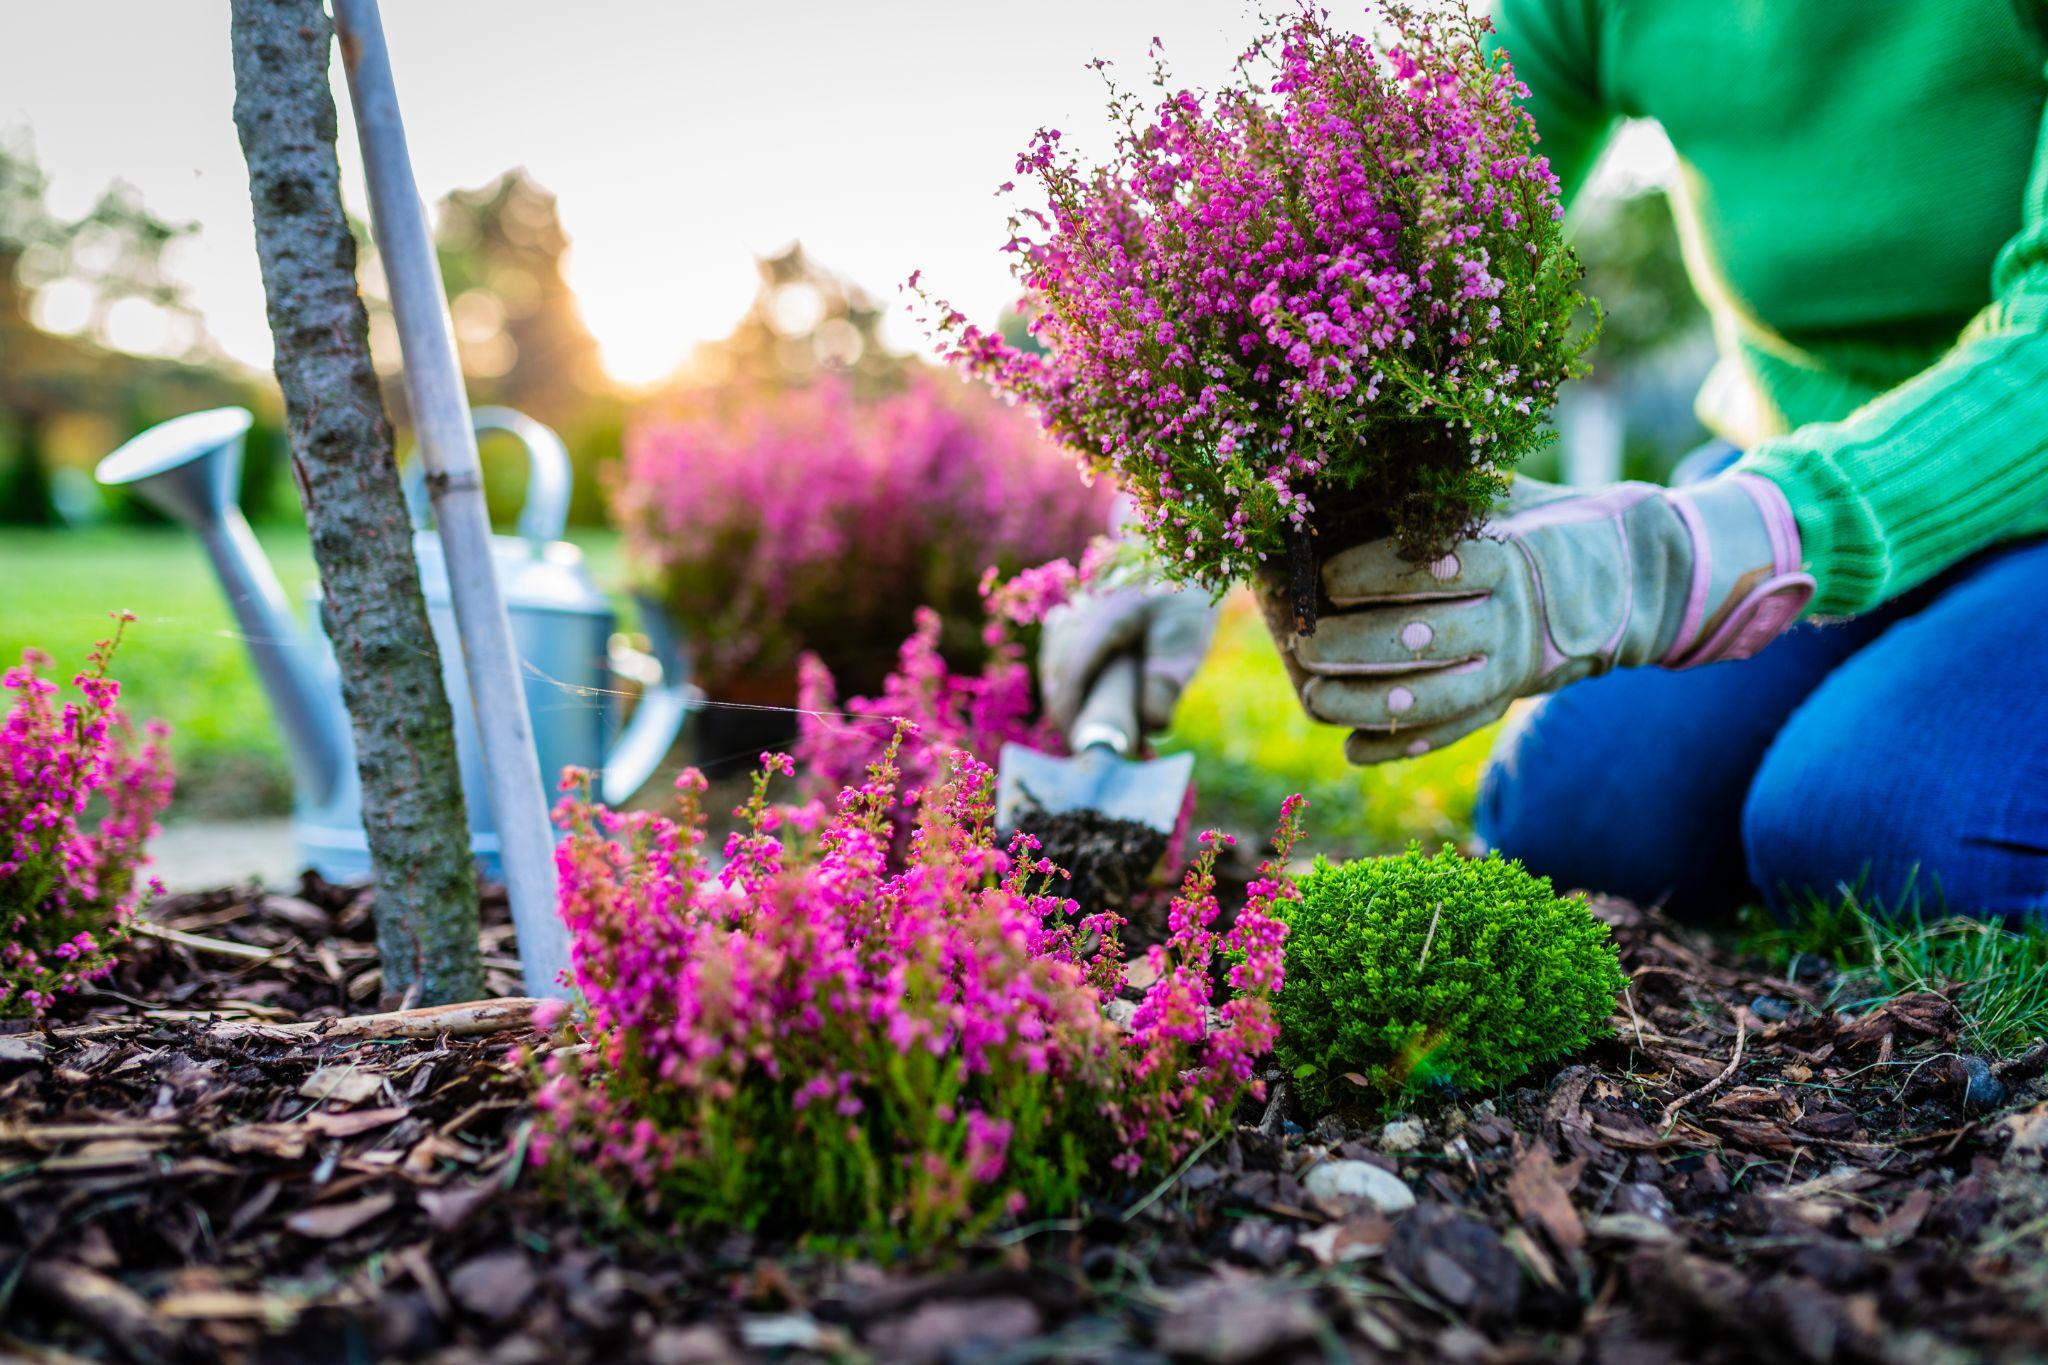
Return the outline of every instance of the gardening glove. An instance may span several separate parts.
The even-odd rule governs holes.
[[[1790,507],[1777,485],[1759,476],[1737,472],[1676,490],[1630,482],[1582,493],[1524,479],[1478,535],[1429,565],[1411,564],[1385,539],[1346,550],[1327,560],[1321,576],[1330,608],[1309,637],[1287,633],[1282,641],[1305,708],[1317,719],[1354,728],[1345,750],[1353,763],[1375,763],[1442,747],[1501,716],[1510,702],[1620,667],[1653,664],[1676,668],[1749,657],[1792,624],[1813,595],[1814,579],[1801,570],[1800,538]]]
[[[1168,727],[1179,697],[1204,658],[1215,629],[1216,608],[1208,594],[1198,589],[1175,589],[1159,584],[1084,591],[1047,615],[1039,653],[1039,674],[1047,714],[1063,732],[1070,732],[1090,688],[1105,665],[1120,656],[1135,655],[1140,662],[1139,718],[1149,733]]]

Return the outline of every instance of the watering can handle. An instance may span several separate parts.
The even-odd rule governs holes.
[[[631,718],[607,754],[599,786],[604,803],[616,808],[630,799],[652,776],[670,751],[688,713],[703,697],[690,680],[691,665],[688,652],[658,604],[636,595],[652,658],[659,667],[659,677],[645,688]]]
[[[471,423],[478,434],[494,431],[510,434],[524,446],[529,462],[526,496],[517,523],[517,534],[537,546],[560,539],[565,531],[571,492],[572,463],[562,439],[549,427],[508,407],[488,406],[473,410]],[[432,528],[431,501],[427,494],[423,463],[409,453],[405,461],[403,479],[406,498],[417,530]]]

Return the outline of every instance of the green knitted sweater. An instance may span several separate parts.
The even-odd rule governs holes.
[[[1674,204],[1689,270],[1714,319],[1721,360],[1700,398],[1707,425],[1749,450],[1741,467],[1772,478],[1791,501],[1818,590],[1812,610],[1837,616],[1870,609],[1996,541],[2048,531],[2048,79],[2048,0],[1894,0],[1878,6],[1839,0],[1494,0],[1500,40],[1530,91],[1528,106],[1568,198],[1582,182],[1618,118],[1647,117],[1663,126],[1679,158]]]

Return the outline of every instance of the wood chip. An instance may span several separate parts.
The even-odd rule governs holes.
[[[306,1098],[348,1105],[360,1104],[378,1094],[382,1088],[384,1079],[381,1074],[365,1070],[358,1066],[351,1065],[340,1067],[323,1067],[317,1070],[302,1083],[297,1093]]]
[[[348,1203],[316,1205],[293,1214],[286,1221],[287,1228],[298,1235],[313,1239],[330,1240],[346,1236],[392,1209],[396,1203],[396,1195],[386,1192],[371,1195]]]
[[[405,1106],[341,1112],[317,1111],[306,1116],[303,1122],[322,1138],[346,1138],[391,1125],[406,1117],[409,1111]]]

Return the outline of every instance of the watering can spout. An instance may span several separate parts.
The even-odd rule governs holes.
[[[227,407],[189,414],[145,430],[102,460],[95,471],[102,485],[128,487],[149,504],[191,528],[202,539],[283,730],[301,791],[322,803],[337,788],[346,760],[346,738],[316,667],[314,642],[296,623],[283,588],[236,501],[245,437],[253,419],[246,409]]]

